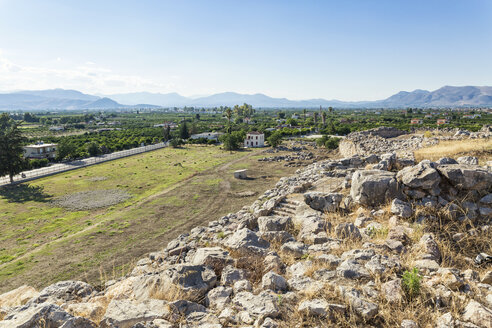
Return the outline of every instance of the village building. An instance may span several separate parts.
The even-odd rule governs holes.
[[[170,129],[174,129],[178,127],[178,124],[177,124],[173,122],[163,122],[165,123],[155,124],[154,123],[153,127],[161,127],[165,128],[169,127]]]
[[[32,145],[24,146],[24,157],[27,158],[37,159],[48,158],[54,158],[56,155],[57,144],[44,144],[43,142],[39,142],[39,143]]]
[[[220,136],[224,134],[223,133],[217,132],[207,132],[205,133],[195,134],[191,135],[191,139],[202,139],[214,140],[218,141]]]
[[[447,124],[449,123],[447,119],[443,118],[439,119],[437,119],[436,124],[439,125]]]
[[[414,125],[423,124],[423,120],[421,119],[411,119],[410,124]]]
[[[244,141],[244,147],[249,148],[264,147],[264,134],[260,132],[254,131],[247,133],[246,138]]]

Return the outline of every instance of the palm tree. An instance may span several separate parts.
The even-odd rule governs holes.
[[[225,110],[225,115],[228,120],[228,130],[230,134],[231,131],[231,125],[232,111],[230,107],[227,107]]]
[[[304,121],[305,123],[306,117],[307,110],[305,109],[303,109],[303,113]]]
[[[324,110],[321,114],[322,122],[323,126],[325,126],[326,122],[326,113]]]

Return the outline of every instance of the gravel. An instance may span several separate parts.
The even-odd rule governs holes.
[[[120,189],[109,189],[107,190],[97,190],[80,192],[72,194],[65,195],[57,198],[51,202],[53,205],[65,208],[74,211],[95,209],[115,205],[128,199],[132,196],[125,191]]]

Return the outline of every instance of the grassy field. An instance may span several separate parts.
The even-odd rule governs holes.
[[[137,260],[146,253],[164,248],[169,240],[197,225],[204,224],[251,203],[260,193],[274,185],[280,177],[294,172],[296,168],[285,167],[283,162],[258,162],[261,150],[229,153],[212,146],[188,146],[182,149],[167,148],[41,179],[14,187],[0,188],[0,292],[28,283],[39,288],[60,279],[81,279],[96,284],[124,273]],[[72,211],[53,205],[52,200],[64,195],[95,190],[107,190],[116,188],[130,194],[131,198],[121,203],[105,208],[77,211]],[[249,168],[252,180],[237,180],[232,177],[232,172],[240,168]]]
[[[418,162],[424,159],[428,159],[434,161],[444,157],[449,157],[456,158],[462,156],[475,156],[479,158],[479,164],[483,165],[487,161],[492,160],[492,139],[483,140],[485,139],[467,139],[469,140],[453,141],[442,141],[438,144],[433,146],[420,149],[414,151],[414,155],[417,162]]]

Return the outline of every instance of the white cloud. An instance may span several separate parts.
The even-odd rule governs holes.
[[[75,89],[90,93],[102,93],[106,94],[117,93],[145,91],[158,92],[171,92],[176,86],[173,80],[180,79],[177,77],[170,77],[171,81],[164,83],[133,75],[124,75],[113,72],[109,69],[103,67],[97,66],[94,62],[88,61],[83,65],[65,68],[24,66],[16,64],[4,56],[0,49],[0,91],[47,89],[56,88]],[[56,62],[60,63],[63,59],[57,58]]]

